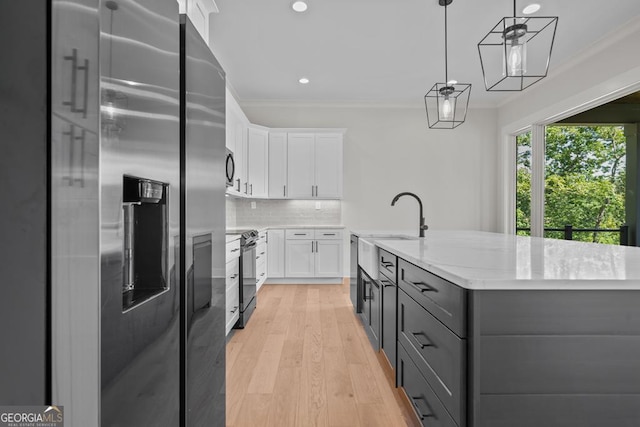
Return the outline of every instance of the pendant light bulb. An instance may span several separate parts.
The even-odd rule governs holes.
[[[455,108],[456,99],[451,97],[448,95],[444,95],[444,98],[441,104],[440,113],[440,120],[449,121],[453,120]]]
[[[519,43],[517,39],[513,39],[511,44],[509,48],[507,59],[507,75],[510,77],[515,77],[524,75],[526,72],[526,43]]]

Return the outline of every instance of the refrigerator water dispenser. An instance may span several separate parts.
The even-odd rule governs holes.
[[[144,178],[123,176],[123,204],[124,228],[122,305],[123,313],[163,292],[168,290],[167,270],[168,264],[168,215],[167,208],[168,184]]]

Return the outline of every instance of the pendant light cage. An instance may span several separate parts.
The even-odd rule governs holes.
[[[424,98],[428,124],[430,129],[453,129],[465,122],[467,113],[471,89],[471,84],[459,83],[449,80],[448,73],[447,6],[451,4],[453,0],[439,0],[439,5],[444,7],[444,33],[445,55],[445,83],[436,83],[427,93]]]
[[[478,48],[486,91],[522,91],[547,76],[558,21],[558,17],[515,17],[515,3],[513,17],[504,17],[478,44]]]
[[[434,129],[453,129],[465,122],[467,113],[471,89],[471,84],[464,84],[456,83],[454,86],[446,83],[436,83],[427,93],[424,98],[429,128]],[[448,101],[448,108],[443,104]]]

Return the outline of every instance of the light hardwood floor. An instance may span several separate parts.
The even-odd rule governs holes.
[[[393,387],[389,373],[382,368],[381,356],[372,349],[361,324],[353,312],[348,293],[348,283],[343,285],[264,285],[258,294],[258,306],[246,329],[236,331],[227,345],[226,425],[230,427],[283,426],[367,426],[415,426],[415,422],[398,391]]]

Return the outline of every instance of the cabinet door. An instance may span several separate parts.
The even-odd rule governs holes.
[[[229,149],[233,151],[236,169],[235,170],[235,179],[233,187],[235,190],[243,194],[248,193],[247,174],[247,135],[249,122],[231,93],[227,88],[226,95],[226,143]]]
[[[392,282],[382,276],[379,281],[382,293],[381,328],[381,346],[390,363],[395,370],[396,366],[396,353],[397,331],[396,327],[397,321],[396,317],[397,313],[397,286]]]
[[[381,292],[379,283],[373,279],[370,284],[370,327],[373,339],[374,349],[379,351],[380,347],[381,318]]]
[[[219,12],[215,4],[212,0],[188,0],[187,2],[186,13],[205,42],[209,45],[209,17],[212,12]]]
[[[318,277],[342,277],[343,275],[342,266],[343,262],[343,244],[342,240],[315,240],[316,249],[315,274]]]
[[[239,119],[238,118],[235,109],[235,101],[232,96],[228,89],[225,89],[225,146],[235,154],[236,150],[236,146],[235,125]]]
[[[248,195],[249,190],[248,183],[248,174],[247,159],[248,149],[247,145],[248,139],[248,125],[241,117],[235,124],[235,146],[236,150],[234,153],[234,158],[236,166],[236,180],[234,187],[237,191]]]
[[[315,194],[315,168],[314,153],[315,139],[313,134],[293,134],[289,133],[287,140],[287,147],[288,151],[287,156],[287,167],[288,173],[287,180],[288,198],[312,198]]]
[[[286,270],[286,277],[314,277],[314,261],[315,259],[313,251],[314,240],[286,240],[285,249],[286,260],[285,264]]]
[[[315,192],[316,197],[321,198],[335,199],[342,197],[342,188],[343,166],[342,138],[342,134],[317,134],[315,137],[315,183],[316,187]]]
[[[281,278],[285,277],[285,234],[284,230],[269,230],[268,232],[267,251],[269,255],[267,259],[267,277],[274,278],[272,277]]]
[[[269,133],[268,156],[268,194],[269,198],[286,198],[287,194],[286,188],[287,182],[287,133]]]
[[[268,179],[267,175],[268,169],[267,163],[268,159],[268,132],[264,130],[250,127],[248,131],[248,142],[247,165],[248,169],[247,174],[249,186],[249,196],[267,198],[267,183]]]

